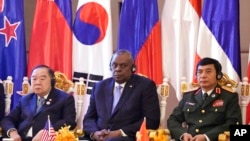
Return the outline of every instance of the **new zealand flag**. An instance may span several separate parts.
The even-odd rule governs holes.
[[[18,101],[21,96],[16,93],[16,91],[18,91],[22,89],[22,84],[23,78],[26,74],[26,46],[25,41],[24,18],[24,11],[23,0],[0,0],[0,79],[2,80],[6,80],[8,75],[13,77],[12,81],[14,82],[14,86],[11,104],[11,108],[15,107],[18,102]]]

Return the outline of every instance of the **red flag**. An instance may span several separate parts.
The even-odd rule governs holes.
[[[149,138],[146,127],[146,119],[145,117],[141,125],[140,130],[137,136],[137,141],[149,141]]]
[[[36,66],[40,64],[44,64],[50,66],[54,70],[63,72],[70,80],[72,77],[72,33],[71,29],[72,23],[72,15],[71,0],[37,0],[35,15],[33,23],[31,38],[30,47],[29,59],[28,66],[28,75],[30,76],[32,69]]]
[[[43,130],[43,132],[42,136],[41,141],[54,141],[55,139],[56,132],[55,131],[50,121],[49,117],[48,115],[48,119]]]

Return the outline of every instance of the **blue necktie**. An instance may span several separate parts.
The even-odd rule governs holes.
[[[41,97],[40,97],[37,102],[37,105],[36,112],[39,111],[39,110],[43,105],[45,101],[45,98]]]
[[[121,96],[121,90],[122,86],[119,85],[115,87],[115,89],[113,97],[113,101],[112,114],[117,104],[118,103]]]

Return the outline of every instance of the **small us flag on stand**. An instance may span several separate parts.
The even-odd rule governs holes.
[[[41,141],[54,141],[55,139],[56,132],[55,131],[50,121],[50,119],[48,115],[48,119],[43,130],[43,132],[42,136]]]

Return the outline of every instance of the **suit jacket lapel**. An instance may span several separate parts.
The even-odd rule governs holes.
[[[197,93],[196,91],[195,98],[196,102],[197,100],[198,105],[202,105],[203,102],[202,97],[202,92],[200,88]]]
[[[43,110],[50,106],[54,104],[57,99],[57,93],[54,91],[57,89],[52,89],[47,98],[44,104],[41,109],[42,110]]]
[[[34,93],[32,97],[29,105],[33,105],[29,107],[32,109],[29,111],[33,111],[31,112],[35,114],[36,112],[37,99],[37,95],[35,94]]]
[[[113,92],[114,84],[115,82],[113,81],[115,80],[111,81],[107,87],[108,88],[104,88],[108,91],[104,91],[106,106],[106,108],[109,114],[111,115],[112,113],[113,97]]]
[[[54,93],[55,89],[52,89],[49,94],[45,101],[44,105],[39,109],[39,112],[38,110],[36,114],[40,113],[42,111],[48,107],[54,104],[57,98],[57,95],[55,91]],[[35,110],[36,112],[36,108],[35,106]]]

